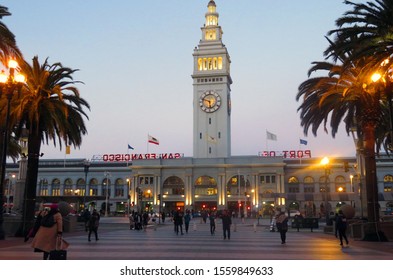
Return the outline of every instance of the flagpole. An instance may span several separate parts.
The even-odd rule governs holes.
[[[266,137],[265,135],[266,139],[266,151],[269,152],[268,145],[268,132],[266,129]]]
[[[147,154],[149,154],[149,134],[148,132],[148,136],[147,147]]]
[[[299,138],[299,152],[301,149],[301,138]],[[302,157],[300,157],[300,166],[302,163]]]
[[[129,142],[127,142],[127,156],[129,153],[129,146],[128,148],[129,143],[128,145]],[[128,159],[126,162],[126,167],[128,167]]]

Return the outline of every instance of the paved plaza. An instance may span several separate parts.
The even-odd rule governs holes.
[[[64,238],[71,244],[68,250],[68,260],[172,260],[176,259],[181,260],[393,260],[393,242],[367,242],[350,239],[350,246],[342,248],[334,235],[324,233],[321,227],[312,232],[308,229],[302,229],[298,232],[291,228],[287,234],[287,244],[281,245],[279,233],[270,231],[268,219],[262,219],[258,225],[256,220],[247,220],[243,223],[237,219],[233,220],[231,240],[224,240],[222,236],[222,227],[220,221],[218,221],[215,235],[210,235],[209,224],[205,224],[198,218],[192,220],[188,234],[176,235],[171,221],[167,220],[164,224],[150,225],[146,231],[139,231],[129,230],[128,219],[124,217],[102,217],[99,232],[99,240],[88,242],[87,233],[82,230],[81,223],[76,232],[64,233]],[[38,260],[42,259],[42,253],[34,253],[29,242],[24,243],[22,238],[8,237],[5,241],[0,241],[0,260]]]

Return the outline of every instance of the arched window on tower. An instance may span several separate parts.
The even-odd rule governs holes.
[[[201,71],[203,70],[203,60],[204,59],[200,58],[198,60],[198,70]]]
[[[218,69],[221,69],[219,70],[223,69],[223,61],[222,57],[218,57]]]

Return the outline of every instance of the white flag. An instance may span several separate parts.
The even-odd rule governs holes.
[[[268,131],[266,131],[267,140],[270,140],[277,141],[277,136],[274,134]]]

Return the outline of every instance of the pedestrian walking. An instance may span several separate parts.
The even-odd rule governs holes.
[[[224,240],[228,237],[229,240],[230,238],[230,229],[232,222],[231,217],[227,210],[225,210],[224,209],[223,214],[221,218],[222,220],[223,232],[223,236]]]
[[[131,213],[129,216],[129,229],[131,230],[135,229],[134,213]]]
[[[135,225],[135,229],[137,230],[141,230],[142,228],[142,217],[141,213],[137,212],[135,212],[134,219]]]
[[[149,215],[147,211],[145,211],[142,216],[142,222],[144,231],[148,230],[147,229],[147,226],[150,219]]]
[[[337,236],[337,230],[338,232],[338,233],[340,241],[340,245],[343,246],[343,239],[345,240],[347,245],[349,244],[346,234],[347,226],[347,220],[342,210],[339,210],[338,214],[336,217],[336,238]]]
[[[210,226],[210,231],[211,235],[214,235],[215,233],[216,224],[215,221],[216,217],[214,212],[211,212],[209,216]]]
[[[184,216],[185,232],[188,233],[190,221],[191,219],[191,215],[189,210],[186,210],[186,214]]]
[[[288,230],[288,218],[283,211],[282,212],[281,210],[276,219],[276,224],[277,230],[280,232],[281,242],[282,240],[281,244],[285,244],[286,242],[286,233]]]
[[[43,209],[44,210],[38,211],[35,215],[35,221],[33,227],[29,230],[24,239],[24,242],[26,242],[30,239],[28,238],[34,238],[37,232],[41,225],[41,220],[43,216],[47,214],[47,210]]]
[[[183,216],[179,209],[177,211],[174,216],[175,231],[178,236],[179,232],[179,230],[182,236],[183,234]]]
[[[98,231],[100,216],[100,215],[95,208],[93,211],[93,212],[90,217],[88,224],[88,230],[89,228],[88,235],[88,240],[90,243],[91,239],[91,233],[93,232],[95,236],[95,240],[98,241]]]
[[[84,223],[85,227],[85,231],[88,232],[88,223],[91,216],[91,214],[89,210],[87,209],[86,208],[83,212],[82,216]]]
[[[62,237],[63,224],[63,220],[58,208],[58,204],[52,204],[47,212],[42,214],[41,224],[31,244],[31,247],[34,248],[34,252],[43,252],[43,260],[47,260],[49,257],[51,251],[55,251],[58,247],[58,243]],[[62,249],[66,249],[69,244],[64,242]]]

